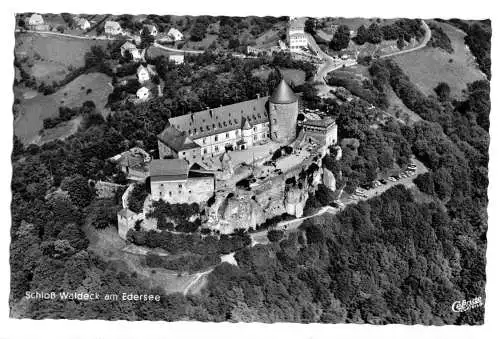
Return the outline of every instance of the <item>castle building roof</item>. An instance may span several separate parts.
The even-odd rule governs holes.
[[[331,126],[335,124],[335,120],[330,117],[324,117],[326,118],[315,120],[310,120],[308,119],[303,122],[303,125],[307,126],[316,127],[326,128]]]
[[[125,208],[118,212],[118,215],[122,217],[127,218],[127,219],[134,216],[136,214],[130,210],[131,209]]]
[[[177,152],[190,149],[199,148],[200,146],[193,142],[193,140],[188,136],[186,132],[182,132],[172,126],[168,126],[158,135],[158,139],[171,148]]]
[[[268,116],[266,104],[268,100],[267,96],[263,97],[259,97],[255,99],[220,107],[205,110],[172,118],[169,119],[170,125],[179,131],[186,132],[191,139],[196,139],[237,129],[241,128],[244,122],[243,119],[247,120],[250,125],[260,124],[268,121]]]
[[[160,181],[179,180],[187,179],[189,167],[187,161],[183,159],[153,159],[150,164],[150,173],[151,181]]]
[[[281,104],[287,104],[295,102],[298,100],[297,96],[295,95],[293,91],[283,78],[274,91],[269,101],[272,103]]]

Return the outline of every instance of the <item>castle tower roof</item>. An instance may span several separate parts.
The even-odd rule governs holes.
[[[270,99],[269,99],[271,103],[283,104],[287,104],[295,102],[298,100],[297,96],[295,95],[293,91],[283,78],[281,81],[274,91]]]
[[[247,130],[251,129],[250,123],[249,123],[248,119],[244,118],[243,117],[244,121],[243,124],[242,129]]]

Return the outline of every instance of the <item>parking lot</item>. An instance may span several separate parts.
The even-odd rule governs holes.
[[[369,189],[359,188],[357,190],[354,194],[344,196],[340,199],[341,207],[352,203],[356,203],[357,201],[366,200],[379,195],[390,188],[396,185],[401,184],[407,187],[411,187],[414,185],[413,180],[420,174],[426,173],[428,171],[426,167],[418,160],[414,159],[413,162],[414,166],[414,170],[412,175],[407,176],[405,175],[399,178],[390,179],[391,177],[385,180],[385,184],[381,183],[381,184]],[[404,171],[400,172],[404,174]]]

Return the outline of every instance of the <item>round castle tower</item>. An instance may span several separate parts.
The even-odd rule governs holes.
[[[298,112],[298,99],[288,84],[282,79],[278,86],[277,86],[269,100],[270,135],[272,140],[282,143],[291,143],[296,137],[296,127]]]

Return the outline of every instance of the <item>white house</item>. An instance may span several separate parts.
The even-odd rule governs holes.
[[[299,51],[303,49],[308,47],[308,42],[307,37],[305,33],[296,33],[289,35],[289,41],[290,51],[294,52],[295,51]]]
[[[142,34],[144,28],[147,28],[150,34],[151,35],[155,37],[158,35],[158,31],[155,25],[145,24],[144,26],[143,24],[143,29],[141,29],[140,34]]]
[[[115,21],[107,21],[106,20],[104,30],[105,28],[105,34],[111,35],[115,35],[122,34],[122,29],[119,23]]]
[[[149,89],[145,87],[141,87],[136,93],[137,98],[142,101],[144,101],[148,99],[150,95],[150,93]]]
[[[121,53],[122,56],[125,57],[127,51],[131,54],[133,61],[137,61],[136,62],[141,60],[143,56],[140,50],[132,43],[128,41],[127,41],[120,47]]]
[[[169,61],[174,62],[176,64],[183,64],[184,62],[184,55],[182,54],[178,54],[176,55],[169,55]]]
[[[44,23],[44,21],[42,15],[34,13],[29,19],[28,23],[30,26],[34,26],[43,25]]]
[[[90,29],[91,26],[89,21],[87,19],[78,17],[75,17],[74,20],[75,24],[79,29],[84,30]]]
[[[168,35],[171,36],[174,41],[179,41],[184,39],[184,37],[182,33],[178,30],[175,28],[170,28],[169,32],[168,30]]]
[[[147,68],[142,65],[138,67],[137,72],[137,77],[140,84],[142,84],[145,82],[150,80],[150,74]]]
[[[41,31],[45,30],[49,30],[49,25],[45,24],[42,15],[34,13],[30,18],[29,18],[27,26],[28,26],[28,29],[33,30]]]

